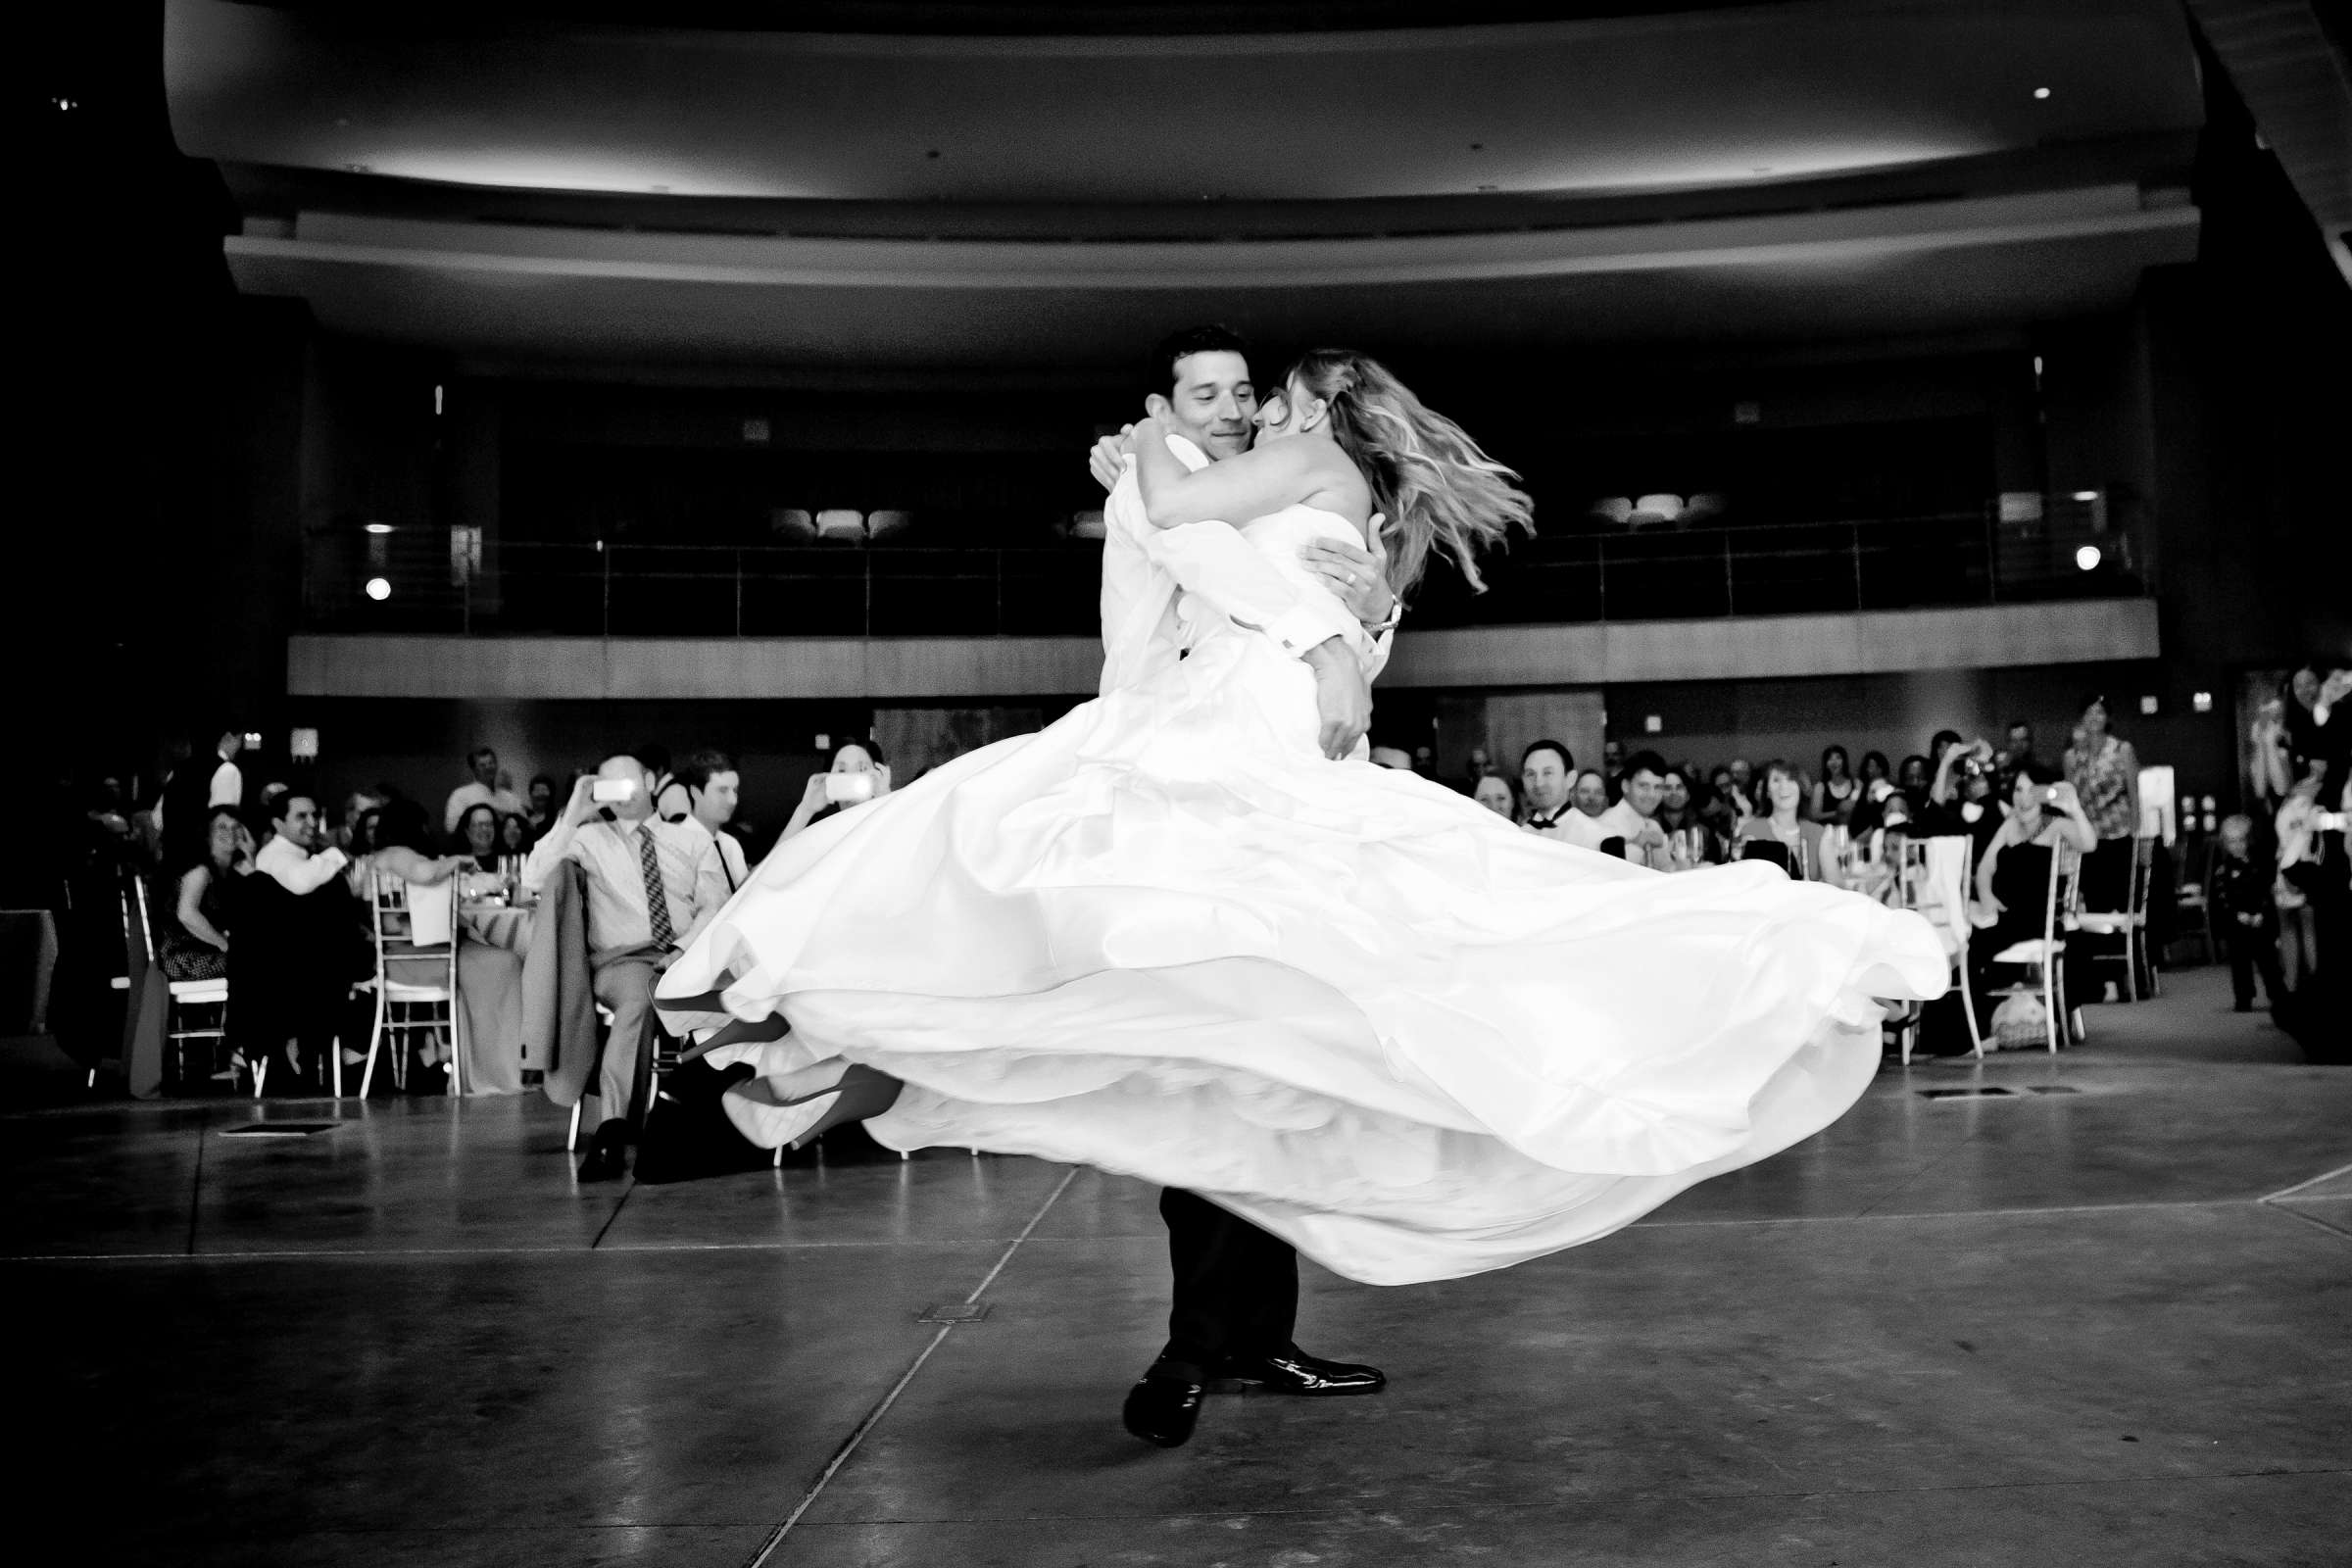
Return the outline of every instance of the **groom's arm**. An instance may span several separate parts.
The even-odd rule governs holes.
[[[1163,528],[1144,527],[1135,531],[1147,556],[1187,592],[1199,595],[1217,611],[1272,639],[1289,657],[1305,658],[1310,650],[1335,638],[1367,666],[1365,678],[1368,683],[1386,662],[1386,644],[1376,653],[1356,618],[1326,595],[1311,593],[1281,572],[1227,521],[1203,521]],[[1132,472],[1122,474],[1112,483],[1111,505],[1142,505]],[[1102,447],[1100,443],[1089,463],[1101,479]],[[1190,466],[1190,454],[1173,448]]]

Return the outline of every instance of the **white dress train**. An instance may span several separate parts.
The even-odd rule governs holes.
[[[777,1076],[836,1055],[878,1068],[907,1087],[867,1128],[886,1147],[962,1146],[1081,1163],[1200,1193],[1348,1278],[1384,1285],[1453,1277],[1506,1265],[1607,1235],[1698,1180],[1762,1158],[1823,1129],[1859,1097],[1880,1061],[1880,998],[1929,999],[1947,983],[1944,951],[1920,917],[1753,862],[1666,875],[1524,832],[1458,793],[1411,774],[1320,756],[1312,671],[1255,632],[1207,612],[1189,657],[1079,707],[1050,727],[956,758],[906,788],[811,827],[773,853],[662,983],[671,1000],[716,991],[733,1018],[788,1017],[784,1040],[713,1053]],[[1241,530],[1286,573],[1315,535],[1356,536],[1342,517],[1295,506]],[[778,1110],[739,1097],[728,1107],[756,1141]]]

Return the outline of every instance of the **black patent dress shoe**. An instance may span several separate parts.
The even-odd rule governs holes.
[[[1147,1376],[1132,1388],[1123,1404],[1122,1419],[1125,1428],[1136,1437],[1154,1446],[1170,1448],[1183,1445],[1193,1434],[1206,1391],[1201,1383]]]
[[[599,1128],[592,1141],[588,1152],[578,1167],[578,1179],[583,1182],[617,1180],[626,1174],[625,1156],[626,1123],[615,1119],[607,1122]]]
[[[1311,1356],[1293,1348],[1271,1355],[1231,1357],[1212,1368],[1214,1378],[1238,1380],[1263,1392],[1311,1396],[1337,1396],[1377,1393],[1386,1386],[1385,1374],[1372,1366],[1335,1362]]]

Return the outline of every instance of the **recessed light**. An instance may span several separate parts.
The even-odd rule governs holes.
[[[380,575],[368,580],[365,590],[367,595],[371,601],[382,602],[390,598],[391,586],[388,580]]]
[[[364,531],[371,535],[388,535],[394,532],[394,526],[380,521],[369,521],[364,525]]]
[[[2103,558],[2103,553],[2097,545],[2084,544],[2075,552],[2075,563],[2080,570],[2086,572],[2094,570],[2098,567]]]
[[[2099,492],[2094,489],[2073,491],[2071,497],[2073,501],[2083,503],[2094,502],[2099,499]]]
[[[2035,88],[2033,93],[2033,97],[2036,100],[2047,100],[2052,96],[2051,89],[2045,86]]]
[[[53,106],[60,112],[70,112],[77,108],[77,101],[70,97],[58,96],[52,99]]]

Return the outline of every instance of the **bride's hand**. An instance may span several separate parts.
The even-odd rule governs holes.
[[[1385,580],[1380,557],[1346,541],[1330,538],[1316,538],[1304,546],[1299,553],[1300,563],[1325,582],[1357,621],[1370,624],[1387,620],[1395,598]]]
[[[1105,435],[1096,442],[1089,455],[1090,473],[1106,492],[1114,488],[1124,469],[1125,458],[1130,449],[1128,441],[1135,426],[1126,424],[1116,435]]]

